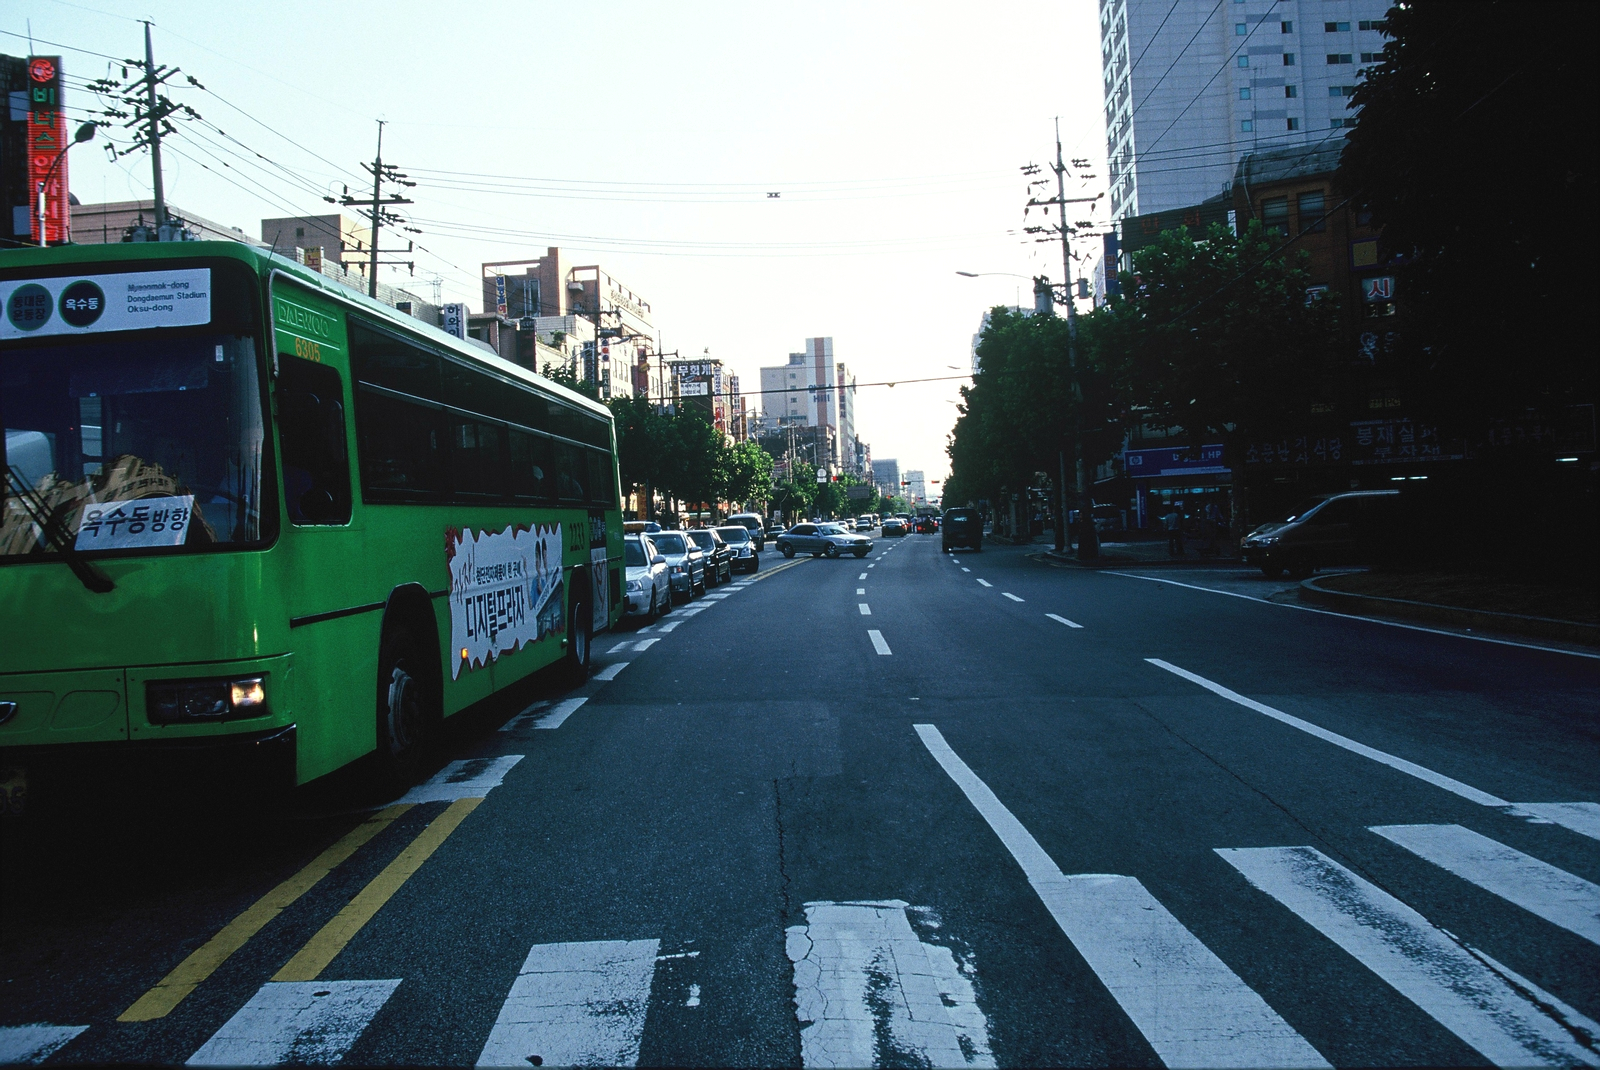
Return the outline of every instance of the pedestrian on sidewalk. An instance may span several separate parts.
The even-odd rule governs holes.
[[[1176,557],[1183,557],[1182,530],[1182,515],[1175,502],[1163,517],[1163,522],[1167,535],[1169,556]]]

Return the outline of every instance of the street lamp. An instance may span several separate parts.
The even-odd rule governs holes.
[[[47,212],[47,187],[68,150],[78,143],[86,142],[94,138],[97,128],[96,124],[88,122],[81,125],[76,132],[72,141],[58,151],[43,179],[39,181],[37,192],[38,200],[37,205],[39,232],[39,245],[44,248],[47,244],[46,222]]]

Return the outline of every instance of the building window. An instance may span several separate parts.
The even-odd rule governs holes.
[[[1329,86],[1329,97],[1353,97],[1355,90],[1355,86]]]
[[[1324,217],[1326,207],[1324,191],[1314,191],[1298,195],[1297,206],[1300,233],[1319,233],[1326,230],[1326,222]]]
[[[1283,66],[1295,66],[1295,53],[1289,52],[1283,53]]]
[[[1249,57],[1246,55],[1240,55],[1237,59],[1237,66],[1240,68],[1248,68],[1250,65]]]
[[[1339,129],[1354,125],[1354,121],[1341,118],[1335,118],[1330,121],[1330,129]]]
[[[1236,30],[1236,36],[1248,36],[1248,27],[1246,23],[1237,23],[1235,28]]]
[[[1376,31],[1380,32],[1384,30],[1387,23],[1383,20],[1360,20],[1358,24],[1359,31]]]
[[[1241,121],[1241,125],[1240,126],[1241,132],[1253,132],[1253,120],[1246,119]]]
[[[1264,198],[1261,203],[1261,220],[1265,229],[1270,232],[1274,232],[1287,235],[1288,229],[1288,197]]]
[[[1280,23],[1281,33],[1288,34],[1293,33],[1293,21],[1283,21]]]
[[[1290,117],[1286,119],[1286,126],[1287,130],[1291,131],[1300,130],[1300,119],[1296,117]]]
[[[1354,57],[1350,54],[1327,54],[1327,64],[1334,65],[1351,64]]]
[[[297,227],[294,235],[298,238],[303,238],[305,235],[305,227]]]
[[[1325,32],[1329,33],[1342,32],[1350,32],[1350,22],[1331,22],[1325,22]]]
[[[1251,99],[1251,89],[1248,87],[1242,87],[1239,91],[1239,99],[1243,100],[1247,100]]]
[[[1382,53],[1364,52],[1360,54],[1362,63],[1376,63],[1382,61]]]
[[[1298,85],[1290,84],[1285,86],[1284,96],[1287,98],[1298,98]]]

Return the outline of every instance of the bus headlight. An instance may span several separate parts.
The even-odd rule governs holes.
[[[148,721],[155,724],[202,723],[259,716],[268,712],[263,676],[230,680],[170,681],[153,681],[146,684],[146,708]]]

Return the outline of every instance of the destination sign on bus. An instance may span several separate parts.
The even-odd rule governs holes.
[[[55,335],[96,333],[207,324],[211,318],[211,269],[201,268],[80,276],[65,276],[0,282],[0,300],[5,314],[0,323],[0,338],[11,339]]]

